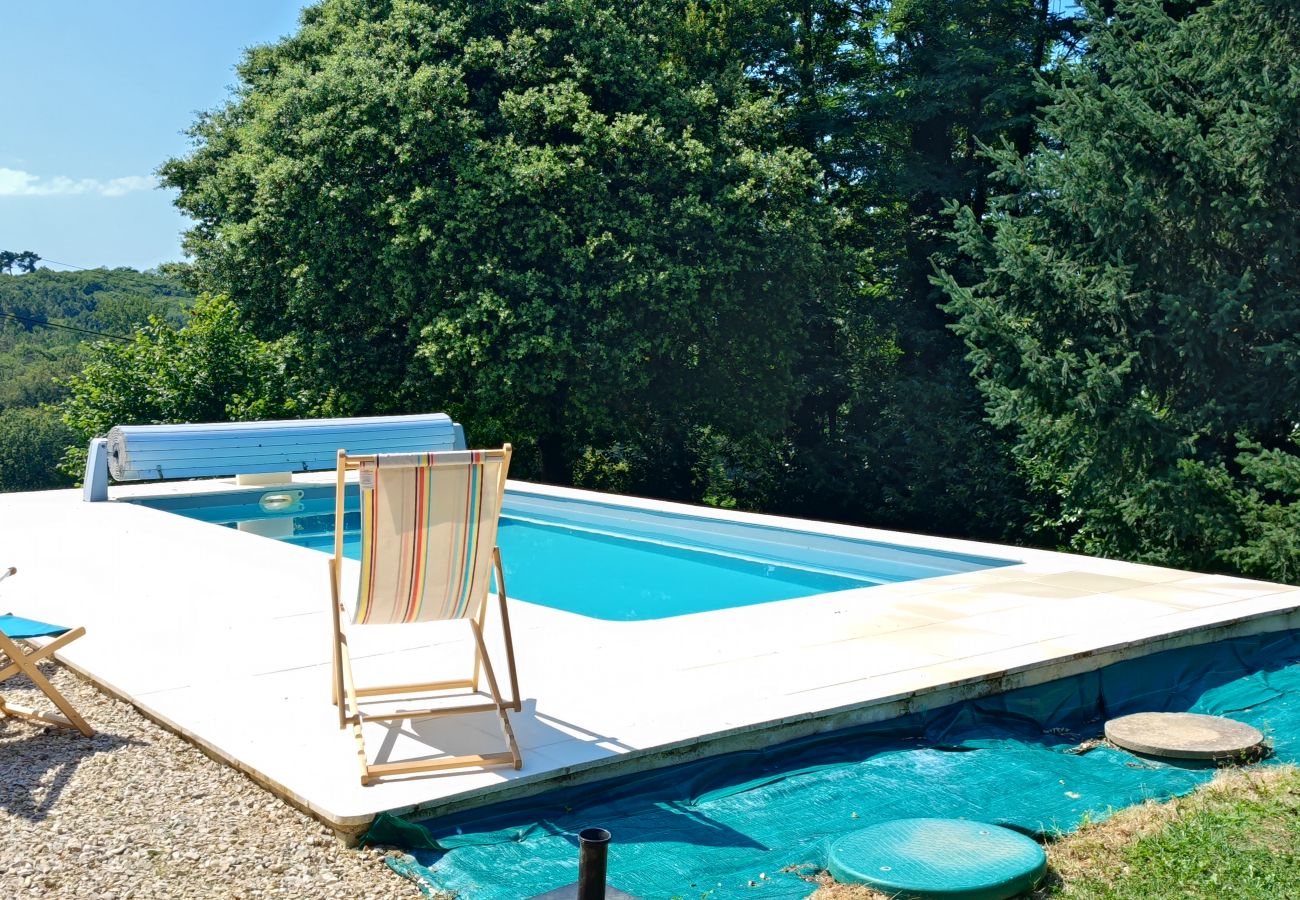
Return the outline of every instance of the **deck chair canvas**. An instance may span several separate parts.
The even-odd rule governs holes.
[[[344,450],[338,452],[335,543],[331,569],[333,624],[333,692],[341,728],[352,726],[364,785],[385,776],[463,767],[510,764],[517,769],[523,764],[506,710],[520,710],[520,704],[504,578],[496,536],[511,451],[508,444],[501,449],[348,456]],[[354,682],[345,618],[354,626],[441,621],[465,621],[474,643],[473,672],[465,679],[359,686]],[[362,722],[435,717],[486,711],[497,712],[508,751],[397,762],[370,762],[364,743]],[[361,572],[355,609],[347,611],[341,599],[345,474],[357,470],[361,503]],[[491,579],[494,569],[512,699],[504,699],[483,638]],[[439,703],[412,710],[374,711],[378,703],[438,696]],[[480,693],[480,673],[486,676],[488,697]]]
[[[62,714],[45,713],[26,707],[9,703],[0,694],[0,718],[11,716],[76,729],[87,737],[94,736],[94,731],[72,705],[39,670],[37,664],[85,633],[84,627],[71,629],[10,614],[0,614],[0,654],[8,659],[8,664],[0,668],[0,683],[20,674],[24,675],[49,698]],[[51,637],[51,642],[36,648],[27,641]],[[0,581],[16,573],[16,569],[10,567],[0,572]]]

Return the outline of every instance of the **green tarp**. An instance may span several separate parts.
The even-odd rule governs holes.
[[[610,829],[609,883],[641,898],[804,897],[814,888],[798,876],[825,865],[827,846],[840,836],[875,822],[904,817],[962,817],[1001,823],[1033,836],[1052,835],[1105,817],[1115,808],[1186,793],[1213,776],[1213,771],[1154,762],[1104,746],[1080,752],[1080,743],[1100,737],[1105,720],[1138,711],[1192,711],[1229,716],[1257,726],[1273,743],[1276,759],[1295,762],[1300,755],[1300,632],[1286,632],[1167,652],[1116,664],[1092,673],[880,723],[550,793],[417,824],[381,816],[367,837],[410,850],[402,874],[470,900],[520,900],[577,880],[577,832],[588,825]]]

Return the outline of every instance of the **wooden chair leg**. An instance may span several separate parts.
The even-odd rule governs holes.
[[[520,712],[522,707],[517,675],[512,636],[508,615],[507,592],[499,547],[494,549],[493,555],[497,578],[498,596],[511,691],[511,701],[508,705],[516,712]]]
[[[512,755],[515,769],[518,770],[522,765],[522,759],[515,736],[506,711],[507,707],[503,700],[490,660],[487,656],[482,633],[476,622],[471,622],[472,628],[477,645],[484,658],[484,669],[505,737]]]
[[[80,730],[75,723],[66,718],[54,713],[43,713],[33,708],[7,703],[2,695],[0,697],[0,718],[8,716],[69,728]],[[93,732],[86,737],[93,736]]]
[[[340,657],[339,664],[341,676],[339,689],[342,694],[339,712],[342,727],[350,724],[352,728],[361,775],[361,783],[368,786],[373,780],[364,742],[363,721],[358,694],[352,673],[350,656],[345,638],[336,642]]]
[[[332,670],[331,687],[332,701],[338,709],[339,729],[345,728],[346,716],[343,704],[343,648],[346,638],[342,630],[342,611],[340,599],[340,572],[337,560],[330,560],[330,575],[331,581],[333,638],[331,652]]]
[[[60,722],[58,718],[39,714],[25,708],[4,704],[3,708],[7,714],[59,724],[69,725],[87,737],[92,737],[95,732],[70,703],[39,670],[37,663],[50,656],[60,647],[84,635],[84,628],[78,628],[64,634],[44,647],[29,653],[24,652],[17,644],[6,635],[0,633],[0,651],[10,658],[12,664],[5,668],[3,678],[20,673],[26,676],[58,708],[66,722]]]
[[[474,648],[474,661],[470,685],[472,691],[476,693],[480,690],[480,679],[484,657],[476,641]],[[485,627],[487,605],[486,598],[479,611],[476,623],[480,631]],[[474,624],[474,620],[470,621]]]
[[[344,656],[346,652],[346,636],[338,635],[334,643],[332,661],[332,683],[331,692],[333,702],[337,709],[340,730],[345,727],[347,714],[345,708],[345,691]]]

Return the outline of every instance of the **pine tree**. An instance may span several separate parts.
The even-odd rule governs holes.
[[[1089,52],[1056,92],[1042,124],[1046,145],[1025,155],[1006,145],[995,154],[1003,190],[982,217],[968,204],[957,211],[957,240],[978,274],[941,276],[992,421],[1016,435],[1018,458],[1040,493],[1043,513],[1085,551],[1201,568],[1235,567],[1294,578],[1268,541],[1296,480],[1269,476],[1284,458],[1300,417],[1300,140],[1300,9],[1287,0],[1218,0],[1192,12],[1167,10],[1156,0],[1120,0],[1111,19],[1097,19],[1088,36]]]

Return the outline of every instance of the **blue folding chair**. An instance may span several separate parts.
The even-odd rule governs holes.
[[[63,715],[45,713],[9,703],[0,694],[0,717],[12,716],[76,729],[89,738],[95,732],[66,699],[39,670],[36,664],[86,633],[84,627],[71,629],[10,614],[0,614],[0,651],[11,663],[0,670],[0,683],[19,674],[24,675],[50,699]],[[54,638],[50,642],[38,647],[28,644],[31,639]],[[0,581],[16,573],[16,568],[0,569]]]

